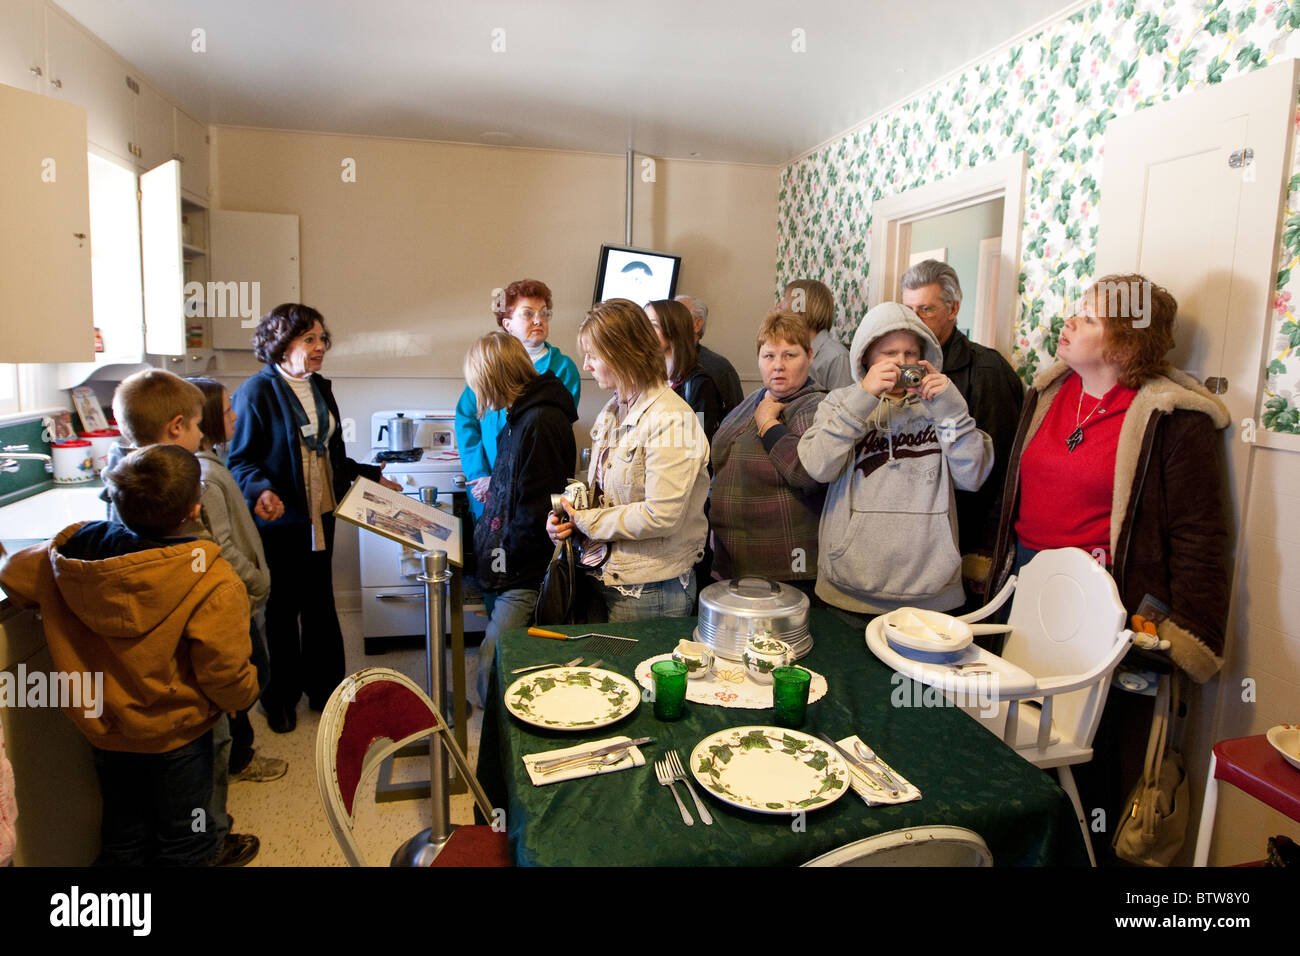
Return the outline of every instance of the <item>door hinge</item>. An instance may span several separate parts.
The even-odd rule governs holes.
[[[133,93],[140,94],[140,87],[137,81],[135,81],[129,74],[125,79],[126,85]]]
[[[1237,150],[1232,152],[1229,157],[1228,162],[1229,167],[1235,169],[1253,164],[1254,158],[1254,149],[1248,147],[1241,150]]]

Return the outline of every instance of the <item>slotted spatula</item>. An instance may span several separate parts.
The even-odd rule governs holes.
[[[592,632],[576,635],[570,635],[535,627],[529,627],[527,633],[533,636],[565,641],[592,638],[592,642],[583,651],[607,656],[620,656],[632,650],[638,642],[637,639]]]

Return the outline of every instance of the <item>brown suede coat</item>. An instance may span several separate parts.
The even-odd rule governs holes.
[[[1224,456],[1220,432],[1230,421],[1226,406],[1187,373],[1172,369],[1143,383],[1123,420],[1117,452],[1110,529],[1112,572],[1127,611],[1134,614],[1147,593],[1171,607],[1170,617],[1158,625],[1159,636],[1170,641],[1170,659],[1196,682],[1205,682],[1222,667],[1229,598],[1230,559],[1225,505]],[[1028,392],[1008,466],[995,551],[1003,560],[995,561],[986,592],[991,598],[1006,583],[1014,558],[1021,454],[1044,419],[1070,368],[1060,361],[1040,374]]]
[[[250,662],[249,605],[244,585],[214,542],[200,539],[100,560],[77,560],[65,557],[58,550],[82,525],[69,526],[51,541],[18,551],[0,566],[0,582],[8,593],[40,604],[49,651],[57,671],[103,673],[103,711],[99,717],[87,717],[81,707],[64,709],[92,745],[104,750],[139,753],[165,753],[199,738],[222,714],[251,706],[258,694],[257,675]]]

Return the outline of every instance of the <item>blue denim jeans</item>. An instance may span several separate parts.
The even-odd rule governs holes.
[[[486,707],[489,678],[494,663],[496,646],[500,635],[505,631],[531,625],[539,591],[531,589],[513,589],[492,594],[490,618],[479,651],[479,666],[477,678],[477,686],[480,702]]]
[[[227,801],[229,781],[229,762],[233,739],[230,719],[224,713],[211,730],[214,762],[211,800],[208,809],[208,827],[214,837],[215,843],[213,863],[224,845],[229,829],[229,818],[227,812]]]
[[[607,619],[610,623],[690,616],[696,597],[696,580],[692,569],[685,588],[677,576],[663,581],[644,584],[639,597],[631,597],[610,586],[602,586],[601,590],[607,610]]]
[[[141,754],[94,749],[94,760],[103,799],[100,854],[96,866],[206,866],[214,859],[214,832],[208,813],[212,795],[214,746],[211,730],[186,745],[162,754]]]

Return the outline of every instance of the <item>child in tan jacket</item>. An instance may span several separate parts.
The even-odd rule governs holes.
[[[103,707],[98,714],[74,706],[63,709],[92,744],[104,802],[100,865],[206,865],[215,857],[214,832],[207,819],[213,780],[212,726],[226,713],[248,707],[258,694],[248,631],[249,604],[243,584],[213,541],[179,536],[181,529],[198,518],[201,474],[195,455],[176,445],[154,445],[129,454],[104,474],[122,524],[96,521],[69,526],[50,542],[24,549],[0,564],[0,582],[10,595],[40,604],[50,653],[57,671],[103,674]]]

